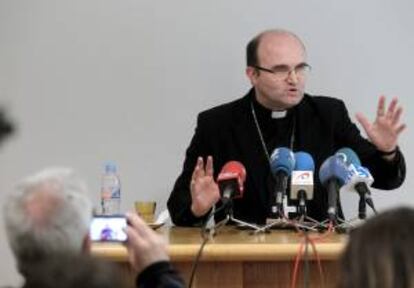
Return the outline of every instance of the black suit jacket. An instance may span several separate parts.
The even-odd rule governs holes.
[[[264,223],[269,211],[269,196],[271,192],[269,185],[270,167],[261,143],[251,110],[251,102],[255,98],[253,88],[244,98],[210,109],[199,114],[195,133],[187,150],[182,172],[176,182],[167,204],[173,222],[177,225],[182,225],[186,226],[200,224],[205,217],[198,218],[193,215],[190,209],[191,199],[189,188],[192,173],[198,156],[207,157],[209,154],[213,156],[215,177],[219,173],[222,166],[230,160],[237,160],[245,165],[247,173],[243,198],[234,201],[234,216],[239,219],[260,224]],[[399,150],[394,161],[390,162],[383,160],[374,146],[361,136],[357,126],[351,122],[344,104],[341,100],[328,97],[304,95],[304,99],[294,109],[294,115],[296,124],[295,133],[294,151],[304,151],[310,153],[314,159],[316,175],[321,164],[327,158],[332,155],[340,148],[348,147],[354,150],[359,156],[363,165],[370,170],[375,180],[373,187],[383,189],[394,189],[401,185],[405,178],[405,165],[403,156]],[[308,215],[318,220],[326,219],[327,203],[327,193],[315,176],[315,188],[314,199],[308,203]]]

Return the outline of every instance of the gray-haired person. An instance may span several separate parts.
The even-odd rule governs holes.
[[[90,253],[89,227],[92,216],[92,205],[87,196],[87,189],[83,180],[70,169],[66,168],[49,168],[30,176],[19,183],[16,190],[6,198],[4,210],[4,217],[7,234],[10,245],[17,259],[18,267],[24,277],[30,277],[31,271],[37,264],[61,255],[66,255],[70,256]],[[151,230],[137,215],[126,215],[130,224],[126,232],[130,239],[127,244],[130,261],[138,273],[137,284],[141,287],[184,287],[183,282],[170,264],[165,244],[156,233]]]
[[[87,196],[86,183],[71,170],[66,168],[51,168],[42,171],[21,181],[14,192],[6,200],[4,210],[4,216],[9,243],[17,259],[19,270],[24,274],[25,266],[33,261],[38,261],[44,258],[57,253],[80,253],[84,251],[89,251],[89,245],[88,230],[92,215],[92,206]]]

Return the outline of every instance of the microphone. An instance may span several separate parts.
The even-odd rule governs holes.
[[[283,211],[283,199],[286,193],[287,188],[288,178],[291,174],[295,164],[295,160],[293,152],[289,149],[285,147],[282,147],[275,149],[271,155],[270,168],[275,180],[275,186],[272,204],[271,209],[271,213],[273,216],[282,215]]]
[[[295,166],[292,172],[291,180],[290,199],[294,200],[298,199],[298,212],[301,216],[306,214],[306,201],[313,199],[314,183],[313,175],[315,167],[314,162],[312,157],[309,153],[303,152],[298,152],[294,154],[295,158]]]
[[[240,198],[243,196],[244,184],[246,177],[246,172],[245,168],[243,164],[237,161],[229,161],[223,166],[221,171],[218,176],[217,181],[220,192],[222,198],[221,199],[224,205],[228,205],[231,200],[236,198]]]
[[[334,221],[336,220],[337,209],[337,205],[339,189],[342,186],[346,183],[349,176],[348,168],[343,160],[343,158],[337,155],[333,155],[326,159],[321,166],[319,172],[319,178],[322,185],[325,186],[328,192],[328,210],[327,212],[329,220]]]
[[[340,190],[346,192],[351,191],[355,191],[359,194],[360,198],[358,211],[358,215],[360,219],[366,219],[366,203],[376,212],[369,187],[371,186],[374,180],[371,174],[367,168],[362,166],[359,158],[353,150],[349,148],[343,148],[338,150],[336,154],[344,160],[347,164],[349,168],[350,172],[350,178]]]

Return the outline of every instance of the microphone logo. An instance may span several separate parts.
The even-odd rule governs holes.
[[[346,154],[347,153],[339,152],[338,152],[334,155],[336,156],[344,162],[344,163],[348,163],[348,158]]]
[[[293,170],[291,176],[291,199],[294,200],[298,199],[298,193],[301,191],[306,192],[306,197],[308,200],[313,198],[313,194],[314,176],[313,171],[297,171]]]
[[[307,181],[311,180],[311,173],[308,171],[292,171],[292,177],[295,181],[296,182],[303,181]]]
[[[368,169],[362,166],[360,166],[356,168],[356,173],[360,176],[366,178],[372,177],[371,176],[369,172]]]

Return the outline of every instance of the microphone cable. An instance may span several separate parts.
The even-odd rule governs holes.
[[[331,220],[328,225],[327,231],[323,234],[319,236],[315,237],[310,237],[307,231],[299,231],[301,237],[303,237],[301,241],[294,261],[294,265],[292,275],[291,284],[290,288],[295,288],[296,286],[299,267],[300,262],[303,251],[305,245],[305,258],[304,263],[305,261],[304,274],[304,285],[307,285],[309,282],[309,263],[307,246],[310,244],[312,247],[313,253],[318,265],[319,275],[320,275],[321,287],[325,287],[325,277],[324,275],[320,257],[316,247],[316,243],[321,241],[328,236],[333,232],[333,223]]]
[[[215,233],[211,234],[211,228],[207,228],[207,225],[216,214],[221,211],[228,208],[228,204],[220,206],[218,209],[213,209],[204,223],[201,230],[201,236],[203,240],[193,262],[193,266],[191,272],[189,281],[188,288],[192,288],[193,283],[196,271],[202,255],[203,250],[210,238],[210,236],[215,236],[216,234],[215,230],[223,226],[227,223],[228,219],[228,217],[213,226],[212,228],[214,232]]]
[[[308,287],[309,279],[309,271],[310,269],[309,264],[308,245],[310,241],[308,233],[309,232],[305,230],[304,232],[305,238],[305,249],[304,264],[303,287],[306,288]]]
[[[294,265],[292,277],[291,282],[291,288],[295,288],[296,286],[297,279],[297,275],[299,267],[301,255],[303,254],[303,249],[304,243],[305,242],[301,241],[299,247],[299,248],[294,261]]]

